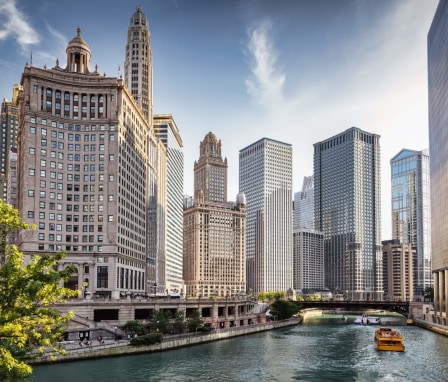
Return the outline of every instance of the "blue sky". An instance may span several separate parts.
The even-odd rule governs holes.
[[[141,5],[148,19],[151,35],[154,66],[154,112],[172,114],[178,126],[184,143],[185,163],[185,193],[193,194],[193,163],[199,156],[199,143],[210,130],[222,140],[224,156],[228,158],[229,170],[228,198],[233,201],[238,191],[238,151],[264,136],[293,144],[294,166],[294,192],[301,190],[303,177],[313,174],[313,145],[353,126],[381,135],[383,240],[390,238],[390,159],[403,148],[421,150],[428,147],[426,37],[438,0],[226,0],[87,0],[67,1],[45,0],[0,0],[0,97],[11,98],[13,84],[18,83],[25,64],[32,54],[33,66],[54,66],[57,57],[65,67],[65,48],[79,27],[92,52],[91,67],[98,65],[100,72],[117,77],[119,67],[123,68],[127,29],[136,6]]]

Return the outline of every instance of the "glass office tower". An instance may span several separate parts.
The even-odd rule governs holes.
[[[441,0],[438,6],[428,34],[427,44],[428,48],[428,86],[429,144],[430,155],[431,215],[431,243],[432,267],[434,282],[434,301],[436,321],[441,324],[447,325],[448,304],[448,294],[445,290],[448,286],[448,161],[448,131],[447,127],[448,111],[446,104],[448,97],[448,63],[446,59],[448,52],[448,1]]]
[[[344,132],[314,145],[315,230],[324,231],[325,281],[327,287],[337,294],[344,293],[349,300],[382,300],[382,280],[381,233],[380,224],[381,215],[380,158],[380,136],[352,127]]]
[[[390,161],[391,166],[392,224],[392,238],[398,240],[402,243],[409,244],[415,251],[413,262],[413,293],[415,297],[422,297],[425,288],[432,286],[430,244],[430,211],[429,188],[429,156],[427,151],[418,151],[403,149]]]

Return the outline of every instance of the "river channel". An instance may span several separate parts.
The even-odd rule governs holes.
[[[414,326],[393,326],[403,334],[406,349],[404,353],[380,352],[375,349],[373,338],[376,326],[361,326],[350,324],[307,324],[290,327],[163,352],[47,365],[34,366],[34,382],[102,382],[195,381],[220,382],[245,381],[278,381],[285,382],[292,381],[315,382],[338,381],[342,382],[353,381],[416,381],[448,381],[448,337]]]

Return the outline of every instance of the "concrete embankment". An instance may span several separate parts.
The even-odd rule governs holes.
[[[414,317],[413,323],[414,321],[414,325],[430,330],[436,333],[441,334],[445,336],[448,336],[448,327],[443,325],[433,323],[420,319],[415,319]]]
[[[279,321],[274,321],[262,324],[257,324],[223,329],[215,330],[206,334],[191,334],[171,336],[165,337],[162,343],[148,346],[132,346],[126,341],[118,344],[112,343],[99,346],[83,347],[81,348],[76,345],[71,345],[66,348],[66,354],[62,355],[55,352],[48,352],[38,359],[34,360],[31,364],[43,364],[57,362],[67,362],[85,359],[108,357],[155,352],[190,346],[213,341],[221,340],[244,335],[296,325],[301,323],[301,318],[292,318],[294,319]]]

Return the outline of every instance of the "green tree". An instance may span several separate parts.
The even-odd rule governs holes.
[[[66,280],[73,271],[73,267],[68,267],[62,271],[55,271],[58,262],[64,258],[65,253],[59,253],[53,256],[49,255],[34,255],[29,262],[25,262],[25,258],[15,245],[9,245],[8,241],[10,234],[19,229],[28,229],[32,228],[20,218],[17,210],[0,200],[0,380],[5,382],[22,381],[30,377],[32,369],[28,363],[32,358],[37,357],[44,353],[47,348],[64,353],[57,346],[57,342],[61,340],[66,322],[73,318],[73,313],[62,315],[50,307],[55,303],[65,302],[67,297],[77,296],[79,292],[60,287],[61,282]]]
[[[279,299],[274,302],[270,305],[270,312],[276,319],[281,320],[287,319],[291,318],[294,314],[298,313],[299,309],[298,305],[296,303]]]
[[[182,311],[178,311],[175,313],[173,325],[174,330],[178,333],[182,333],[184,331],[185,327],[185,317],[183,312]]]
[[[145,333],[146,331],[146,326],[140,322],[136,320],[130,320],[132,321],[128,321],[120,328],[123,330],[127,333],[134,333],[140,335]]]
[[[426,287],[424,290],[424,297],[430,300],[431,301],[433,301],[434,297],[434,288],[432,287]]]
[[[166,334],[167,333],[171,330],[171,325],[170,321],[172,317],[170,311],[164,310],[155,310],[153,316],[153,320],[152,327],[154,327],[155,328],[157,332]]]
[[[187,326],[190,332],[194,332],[203,325],[204,322],[202,317],[198,309],[195,309],[187,318]]]

